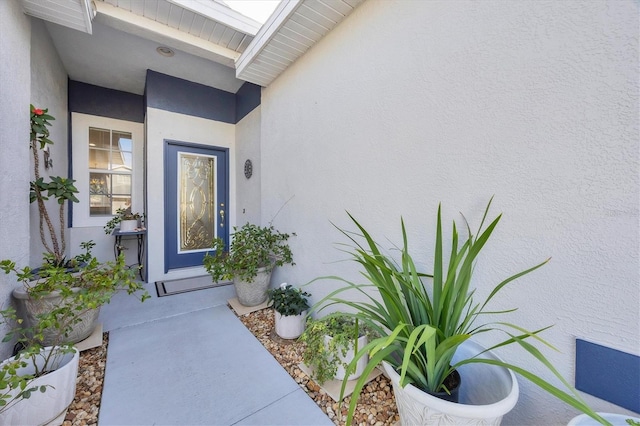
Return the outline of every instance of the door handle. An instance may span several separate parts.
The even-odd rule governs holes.
[[[219,212],[221,221],[220,222],[220,227],[224,227],[225,212],[224,209],[220,209],[220,211]]]

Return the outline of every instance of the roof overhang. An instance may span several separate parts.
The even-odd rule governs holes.
[[[92,20],[95,15],[95,11],[93,10],[91,0],[55,0],[51,1],[35,0],[22,0],[24,12],[28,15],[54,23],[90,34],[92,33]]]
[[[266,87],[289,66],[344,19],[360,4],[366,0],[283,0],[257,34],[236,62],[236,74],[237,78]]]

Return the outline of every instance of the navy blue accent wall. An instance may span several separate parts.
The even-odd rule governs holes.
[[[68,97],[69,111],[111,118],[142,123],[144,120],[145,112],[143,96],[84,83],[70,80],[68,86]]]
[[[577,389],[635,412],[640,412],[640,356],[630,354],[582,340],[576,338],[576,364],[575,385]]]
[[[149,70],[147,70],[146,89],[146,106],[169,111],[228,123],[235,124],[236,99],[235,94]]]
[[[241,87],[236,94],[236,123],[238,122],[258,106],[261,104],[261,87],[252,83],[246,82]]]

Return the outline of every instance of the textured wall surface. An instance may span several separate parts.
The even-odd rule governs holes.
[[[332,243],[345,241],[329,222],[352,229],[344,210],[352,212],[387,248],[400,241],[400,216],[404,217],[413,254],[427,271],[431,270],[436,209],[442,201],[445,224],[464,215],[476,229],[488,199],[495,194],[493,212],[505,215],[479,260],[474,279],[479,300],[501,279],[551,257],[550,264],[514,283],[490,307],[497,309],[520,307],[506,319],[530,329],[555,324],[545,335],[561,351],[546,353],[570,382],[574,373],[574,341],[577,337],[635,354],[640,353],[639,278],[638,3],[633,1],[556,2],[552,1],[506,2],[368,1],[263,91],[261,148],[262,210],[263,223],[294,195],[273,224],[281,230],[298,232],[292,243],[297,266],[278,269],[272,282],[304,283],[320,275],[337,274],[357,280],[358,269],[348,262],[334,263],[346,257]],[[576,412],[521,379],[521,400],[504,424],[565,424]],[[316,300],[337,285],[325,281],[310,288]],[[523,355],[513,347],[500,352],[505,359],[520,361]],[[612,405],[587,397],[598,409],[622,411]],[[541,367],[531,365],[533,371],[551,378]]]
[[[260,107],[257,107],[236,124],[236,139],[235,143],[236,149],[236,163],[231,172],[235,171],[237,184],[236,189],[237,198],[236,221],[240,226],[248,222],[257,224],[261,224],[261,210],[260,193],[261,189],[260,168],[260,137],[261,113]],[[244,172],[245,163],[247,159],[251,160],[253,168],[253,173],[250,179],[246,178]]]
[[[153,282],[164,279],[173,279],[206,274],[203,267],[185,268],[164,273],[164,139],[170,140],[225,148],[229,148],[229,165],[235,164],[235,125],[171,112],[147,107],[146,136],[147,145],[146,154],[147,176],[147,222],[149,231],[147,241],[149,265],[148,276],[148,282]],[[236,212],[236,178],[232,169],[230,174],[229,191],[229,212]],[[229,226],[235,225],[235,216],[231,214]]]
[[[30,91],[30,42],[31,24],[29,18],[22,13],[22,5],[18,0],[0,1],[0,52],[11,60],[0,61],[0,92],[2,100],[0,104],[0,168],[3,172],[0,181],[0,259],[10,259],[21,265],[27,265],[29,261],[29,203],[28,199],[29,177],[29,153],[28,149],[29,133],[29,112],[28,108]],[[6,306],[9,302],[11,289],[16,286],[15,277],[0,273],[0,306]],[[4,359],[10,354],[11,348],[7,345],[0,345],[0,359]],[[0,336],[4,337],[6,329],[0,325]]]
[[[57,53],[44,23],[38,19],[32,19],[31,50],[31,94],[30,103],[39,108],[48,108],[48,113],[56,119],[51,122],[49,139],[54,142],[49,147],[54,166],[47,171],[44,167],[43,156],[40,152],[40,175],[47,181],[50,176],[57,176],[68,177],[68,140],[67,73]],[[36,266],[42,263],[42,254],[45,250],[39,235],[39,219],[37,203],[32,203],[30,210],[32,236],[31,240],[30,265]],[[59,206],[56,200],[52,198],[45,202],[51,219],[59,235],[60,222],[59,217]],[[65,207],[65,232],[68,238],[68,207]],[[52,247],[50,238],[45,223],[45,236],[50,247]],[[30,155],[31,169],[33,171],[33,159]],[[69,244],[67,244],[66,253],[70,252]],[[28,110],[28,103],[23,107]]]

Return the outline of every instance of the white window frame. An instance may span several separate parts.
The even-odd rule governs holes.
[[[133,212],[143,213],[144,200],[143,181],[143,161],[144,127],[143,123],[139,123],[78,113],[72,113],[72,178],[76,180],[75,185],[79,192],[77,196],[80,202],[73,205],[73,227],[85,227],[104,226],[112,216],[91,216],[89,205],[89,178],[90,174],[89,163],[89,127],[116,130],[131,133],[133,148],[132,159],[133,169],[131,174],[132,182],[131,195]]]

